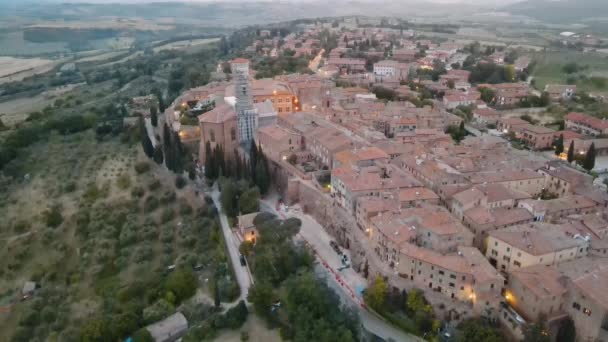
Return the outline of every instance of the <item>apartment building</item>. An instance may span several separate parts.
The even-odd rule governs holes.
[[[529,199],[520,201],[518,206],[527,210],[534,216],[534,220],[541,222],[552,222],[570,215],[577,214],[589,214],[595,212],[597,209],[597,203],[587,197],[579,195],[568,195],[559,198],[548,200],[539,200]]]
[[[551,162],[546,165],[537,171],[545,176],[545,188],[548,192],[561,197],[574,193],[574,189],[580,186],[592,184],[593,180],[593,177],[589,175],[576,170],[560,163]]]
[[[551,84],[547,84],[543,90],[548,93],[550,98],[554,101],[567,100],[571,99],[576,93],[577,85],[567,85]]]
[[[531,321],[539,317],[541,313],[547,315],[549,321],[568,315],[574,322],[578,341],[608,341],[608,294],[606,284],[608,280],[608,267],[603,258],[588,257],[567,262],[554,266],[534,266],[515,271],[511,274],[508,288],[505,294],[506,302],[527,319]]]
[[[356,202],[355,217],[360,229],[369,232],[370,229],[371,219],[382,213],[398,211],[399,207],[399,203],[392,198],[387,198],[372,196],[363,196],[358,198]]]
[[[595,136],[599,135],[608,134],[608,121],[591,116],[583,113],[571,112],[564,117],[565,123],[566,128],[572,130],[579,132],[586,135],[591,135]]]
[[[276,161],[288,158],[293,153],[301,151],[304,149],[304,137],[300,134],[282,127],[276,125],[259,128],[257,134],[259,143],[267,156]]]
[[[514,191],[523,192],[533,196],[541,193],[544,186],[544,176],[541,174],[530,169],[525,169],[511,169],[491,171],[474,172],[467,175],[468,180],[473,184],[498,184],[502,185],[506,188]]]
[[[354,141],[336,129],[325,127],[320,127],[311,132],[312,133],[304,138],[307,139],[307,148],[319,162],[329,167],[333,165],[334,156],[338,152],[352,148],[354,145]]]
[[[510,189],[501,184],[495,183],[489,184],[478,184],[473,186],[466,190],[457,193],[452,196],[452,200],[450,205],[451,211],[458,219],[463,220],[465,212],[476,207],[495,208],[511,208],[517,205],[520,200],[532,198],[528,193]]]
[[[506,207],[488,208],[481,206],[476,206],[465,211],[463,218],[463,224],[474,234],[473,245],[483,251],[487,250],[486,249],[487,236],[488,232],[513,226],[534,222],[534,217],[526,209],[520,208],[510,208]]]
[[[553,265],[586,256],[588,252],[589,242],[585,238],[572,237],[567,234],[561,226],[544,223],[532,223],[488,232],[486,255],[490,263],[503,273],[509,273],[513,270],[536,265]]]
[[[418,247],[409,243],[400,250],[399,262],[395,267],[400,277],[410,280],[417,286],[421,288],[428,288],[440,293],[449,298],[472,303],[474,314],[486,313],[497,310],[502,299],[500,293],[505,279],[484,259],[482,254],[474,247],[459,247],[457,252],[452,254],[443,254],[427,249]]]

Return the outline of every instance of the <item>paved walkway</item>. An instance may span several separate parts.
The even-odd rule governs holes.
[[[152,143],[153,147],[156,147],[158,143],[156,139],[156,134],[155,136],[154,128],[149,117],[145,117],[147,118],[144,118],[146,130],[149,137]]]
[[[312,217],[292,208],[287,213],[275,210],[276,200],[261,200],[260,207],[262,211],[270,212],[282,218],[295,217],[302,221],[302,226],[297,237],[302,239],[312,247],[320,264],[316,269],[317,273],[323,272],[329,284],[338,294],[345,305],[356,307],[359,313],[361,323],[366,330],[385,340],[412,342],[425,341],[418,337],[407,333],[395,327],[377,315],[368,311],[363,303],[363,299],[356,289],[366,287],[367,281],[350,267],[341,271],[336,270],[342,265],[338,256],[329,244],[332,239],[322,226]],[[342,249],[343,253],[347,255],[350,262],[350,251]]]
[[[249,269],[248,265],[244,266],[240,265],[240,255],[238,242],[233,233],[226,216],[222,211],[221,204],[219,198],[221,194],[215,185],[211,193],[211,197],[218,211],[221,225],[229,256],[237,281],[239,285],[241,294],[237,302],[242,299],[247,302],[248,289],[254,282]]]

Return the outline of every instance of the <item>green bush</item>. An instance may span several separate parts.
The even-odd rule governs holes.
[[[193,212],[193,210],[186,200],[182,200],[179,204],[179,213],[182,215],[191,215]]]
[[[167,223],[175,218],[175,211],[171,208],[165,208],[162,213],[161,216],[161,224]]]
[[[196,290],[198,287],[198,282],[192,270],[188,269],[184,269],[180,268],[171,273],[167,278],[165,282],[165,289],[173,293],[176,299],[176,303],[181,303],[182,301],[191,297],[195,294]]]
[[[137,186],[133,188],[131,192],[131,195],[136,198],[140,198],[144,196],[145,192],[145,190],[141,187]]]
[[[157,198],[153,196],[149,196],[145,199],[144,206],[144,212],[151,212],[157,209],[159,205],[159,202]]]
[[[184,177],[180,175],[177,175],[175,181],[175,186],[179,189],[181,189],[185,187],[186,183],[186,181]]]
[[[139,162],[135,164],[135,169],[138,174],[142,174],[148,172],[150,169],[150,164],[147,162]]]
[[[159,189],[160,189],[161,185],[160,181],[156,179],[153,179],[148,185],[148,189],[151,191],[155,191]]]
[[[118,187],[119,188],[124,190],[130,187],[131,185],[131,180],[128,174],[124,173],[117,177],[116,183]]]
[[[63,217],[62,215],[60,206],[56,205],[54,205],[54,206],[46,210],[43,215],[44,217],[45,223],[48,227],[52,227],[54,228],[60,226],[63,221]]]
[[[172,204],[176,199],[176,195],[174,191],[167,191],[161,196],[160,200],[160,203],[164,205]]]
[[[77,184],[74,182],[70,182],[67,184],[66,185],[64,189],[64,192],[69,193],[71,193],[75,191],[77,187]]]

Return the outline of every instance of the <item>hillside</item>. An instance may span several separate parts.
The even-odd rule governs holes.
[[[513,14],[528,16],[543,21],[555,23],[572,23],[584,21],[591,19],[604,20],[608,20],[608,1],[602,0],[529,0],[514,4],[504,7],[505,10]],[[601,14],[605,17],[600,18]]]

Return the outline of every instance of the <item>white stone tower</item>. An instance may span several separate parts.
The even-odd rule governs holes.
[[[249,63],[248,59],[238,58],[231,61],[231,68],[235,85],[235,96],[236,100],[235,105],[235,112],[237,116],[237,125],[238,129],[239,143],[248,148],[254,139],[257,128],[257,112],[254,106],[250,89],[249,70]]]

